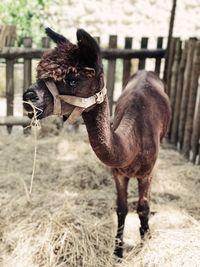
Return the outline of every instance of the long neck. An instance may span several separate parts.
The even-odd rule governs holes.
[[[127,166],[133,158],[133,151],[132,142],[127,142],[127,138],[125,133],[123,134],[119,131],[114,131],[110,124],[110,114],[108,101],[107,96],[102,104],[98,105],[90,111],[86,112],[82,114],[84,122],[85,122],[89,137],[90,143],[94,151],[98,158],[108,166],[122,168]],[[124,131],[126,132],[126,128]]]

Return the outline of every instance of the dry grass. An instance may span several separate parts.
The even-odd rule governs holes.
[[[198,266],[200,259],[200,232],[199,217],[200,205],[198,200],[200,187],[200,169],[187,162],[174,151],[165,146],[161,151],[152,191],[152,216],[150,220],[151,232],[151,237],[141,244],[138,231],[139,223],[135,210],[137,198],[136,181],[132,180],[129,192],[130,212],[126,222],[125,241],[126,251],[124,260],[120,263],[116,263],[113,257],[113,251],[116,219],[114,211],[115,207],[115,187],[109,170],[98,161],[90,148],[85,130],[81,130],[77,135],[72,131],[63,130],[58,136],[53,135],[56,130],[54,124],[47,136],[45,130],[41,132],[38,141],[38,149],[35,173],[31,195],[28,201],[23,185],[24,181],[29,189],[31,179],[34,150],[34,136],[1,136],[0,145],[0,266],[4,267],[69,266],[100,267],[119,266],[123,267],[134,266],[156,267],[165,266]]]
[[[199,222],[187,214],[182,211],[174,209],[168,209],[168,211],[162,212],[157,213],[151,220],[151,238],[146,240],[142,243],[138,242],[134,247],[127,255],[125,260],[121,266],[126,267],[135,267],[146,266],[150,267],[157,266],[169,267],[186,266],[199,266],[200,258],[200,226]]]

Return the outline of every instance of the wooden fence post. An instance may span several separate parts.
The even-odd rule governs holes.
[[[182,43],[179,38],[178,40],[177,38],[175,46],[175,51],[173,63],[171,73],[170,90],[170,99],[172,111],[172,114],[174,114],[175,103],[176,99],[177,84],[178,74],[178,69],[180,61],[181,53],[181,47]],[[173,115],[172,118],[170,130],[170,132],[169,136],[171,141],[171,130],[173,119]]]
[[[3,47],[8,46],[14,46],[16,38],[16,26],[14,25],[0,25],[0,51]]]
[[[129,59],[124,59],[123,62],[123,76],[122,83],[123,87],[124,87],[128,80],[130,76],[131,70],[131,60]],[[131,49],[132,47],[132,37],[126,37],[125,40],[125,44],[124,48],[127,49]]]
[[[186,157],[189,157],[190,147],[191,149],[191,144],[192,130],[194,113],[195,109],[196,99],[198,87],[198,82],[200,71],[200,41],[199,41],[195,43],[195,48],[192,61],[192,66],[190,83],[190,87],[188,104],[186,120],[184,134],[183,148],[183,152]]]
[[[172,5],[170,20],[169,27],[168,38],[167,42],[167,46],[165,56],[165,65],[163,78],[166,83],[167,81],[167,75],[168,75],[167,73],[169,69],[168,62],[169,62],[169,58],[171,51],[170,53],[170,48],[172,44],[172,40],[174,24],[175,18],[176,8],[176,4],[177,0],[173,0]]]
[[[111,59],[109,60],[108,61],[107,79],[107,82],[108,95],[110,110],[111,115],[112,117],[113,102],[113,98],[115,82],[116,63],[116,59]],[[113,35],[109,37],[109,48],[117,48],[117,36]]]
[[[177,86],[175,103],[174,108],[172,124],[171,131],[171,139],[170,139],[173,144],[177,145],[178,137],[178,129],[180,113],[180,109],[182,94],[183,85],[184,73],[186,62],[187,55],[188,49],[188,41],[186,41],[185,44],[185,46],[181,56],[181,60],[179,66],[178,75]]]
[[[198,158],[197,165],[200,165],[200,143],[199,145],[198,154]]]
[[[50,48],[50,38],[46,36],[44,37],[42,37],[42,48]]]
[[[14,102],[14,60],[12,59],[8,59],[7,57],[6,62],[6,102],[7,110],[6,112],[7,116],[12,116],[13,114],[14,106],[13,108]],[[5,34],[6,37],[5,42],[5,46],[10,46],[8,47],[14,46],[15,41],[16,37],[16,27],[14,26],[6,26],[6,30],[7,34]],[[7,130],[10,134],[12,130],[12,126],[7,126]]]
[[[24,57],[23,75],[24,73],[23,84],[23,92],[25,92],[27,88],[31,85],[32,81],[32,60],[30,59],[25,59]],[[23,38],[23,44],[25,48],[31,48],[32,46],[32,38],[28,37],[24,37],[26,38]],[[25,125],[23,131],[25,135],[30,134],[30,128],[27,128],[27,125]],[[25,110],[24,112],[23,110],[23,115],[26,116]]]
[[[191,159],[194,164],[196,162],[196,158],[199,151],[199,158],[200,156],[199,146],[200,132],[200,101],[198,101],[197,106],[198,104],[196,112],[195,116],[196,115],[193,122],[193,129],[191,141],[192,157],[192,159]]]
[[[6,111],[7,116],[12,116],[13,114],[14,106],[13,108],[14,100],[14,60],[12,59],[6,59],[6,99],[7,113]],[[10,134],[12,130],[12,126],[7,126],[7,130],[9,134]]]
[[[187,107],[189,95],[190,84],[191,76],[191,72],[192,66],[193,56],[195,45],[196,40],[189,40],[188,48],[188,52],[187,56],[186,65],[184,73],[184,77],[183,88],[181,103],[180,110],[180,117],[178,133],[178,138],[181,151],[182,149],[183,141],[184,137],[184,133],[186,117],[187,113]]]
[[[32,60],[30,59],[25,59],[24,57],[24,82],[23,87],[24,91],[31,85],[32,81]],[[32,46],[32,38],[28,37],[27,37],[23,39],[23,44],[25,48],[31,48]]]
[[[169,49],[168,62],[166,72],[166,76],[167,90],[167,94],[170,95],[170,86],[171,82],[172,66],[174,58],[175,51],[175,47],[177,39],[178,38],[172,38],[171,41]]]
[[[157,58],[155,62],[155,71],[160,77],[160,72],[161,62],[161,58]],[[157,48],[160,49],[162,48],[163,44],[163,37],[158,37],[157,40]]]
[[[175,51],[173,61],[171,73],[170,88],[171,88],[170,93],[170,99],[172,108],[172,112],[173,112],[175,99],[176,95],[176,91],[177,79],[178,70],[181,54],[181,46],[182,44],[179,38],[175,40]]]
[[[141,49],[143,49],[148,47],[148,38],[146,37],[142,37],[141,42]],[[141,69],[145,69],[145,67],[146,59],[144,58],[140,58],[139,61],[138,69],[141,70]]]

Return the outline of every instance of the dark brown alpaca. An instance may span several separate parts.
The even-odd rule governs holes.
[[[116,243],[115,254],[119,257],[123,257],[123,232],[125,220],[128,211],[127,202],[127,190],[129,179],[133,177],[138,178],[139,198],[137,210],[141,224],[140,233],[142,238],[148,232],[149,228],[148,222],[150,209],[149,210],[150,187],[155,164],[159,150],[160,142],[166,133],[170,118],[170,107],[168,98],[164,91],[164,85],[154,72],[139,71],[131,77],[117,103],[113,123],[111,126],[110,121],[110,114],[107,96],[105,96],[105,92],[102,66],[98,46],[94,39],[84,30],[77,30],[77,36],[78,42],[75,46],[65,38],[49,29],[45,31],[57,44],[56,48],[51,50],[43,56],[37,68],[37,75],[38,81],[29,88],[24,95],[24,100],[30,101],[41,110],[37,117],[43,118],[55,113],[55,106],[59,103],[59,114],[69,118],[74,111],[73,120],[81,113],[88,132],[90,143],[96,155],[102,162],[111,167],[116,184],[117,194],[117,205],[118,227],[116,238]],[[79,105],[74,109],[75,98],[67,96],[75,96],[80,98],[78,102],[82,102],[82,98],[99,99],[88,107],[84,108]],[[25,104],[25,107],[32,117],[31,108]],[[61,96],[60,100],[58,95],[67,95],[66,99]],[[101,91],[100,96],[97,93]]]

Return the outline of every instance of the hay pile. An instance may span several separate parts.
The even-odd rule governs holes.
[[[33,192],[29,203],[24,188],[24,182],[29,189],[32,169],[34,146],[33,137],[11,136],[4,136],[0,143],[1,168],[0,191],[0,202],[1,206],[0,221],[0,266],[10,267],[15,266],[94,266],[112,266],[113,257],[112,253],[114,242],[113,222],[110,214],[114,205],[114,189],[109,172],[98,162],[89,149],[87,138],[80,135],[62,133],[59,137],[52,136],[38,139],[38,151],[36,169],[33,185]]]
[[[30,200],[26,196],[24,185],[29,189],[34,151],[34,143],[33,136],[24,137],[21,135],[1,136],[0,143],[0,266],[5,267],[67,266],[72,267],[137,266],[197,266],[200,261],[200,232],[199,217],[200,205],[198,200],[200,170],[188,163],[176,152],[166,147],[161,150],[160,156],[152,190],[152,216],[150,221],[151,231],[151,239],[146,240],[142,246],[138,229],[139,223],[135,208],[137,200],[136,180],[132,180],[130,185],[129,194],[130,212],[126,222],[125,239],[125,257],[122,263],[116,263],[113,256],[114,238],[116,229],[115,202],[115,189],[113,180],[108,168],[99,162],[91,150],[85,130],[81,128],[78,134],[65,129],[58,135],[42,132],[38,140],[38,150],[32,194]]]
[[[138,242],[134,247],[128,254],[122,265],[118,266],[129,267],[137,267],[146,266],[150,267],[157,266],[169,267],[186,266],[199,266],[200,258],[200,226],[199,222],[182,211],[174,209],[170,209],[167,211],[161,212],[157,214],[151,218],[151,238],[146,240],[142,243]]]

